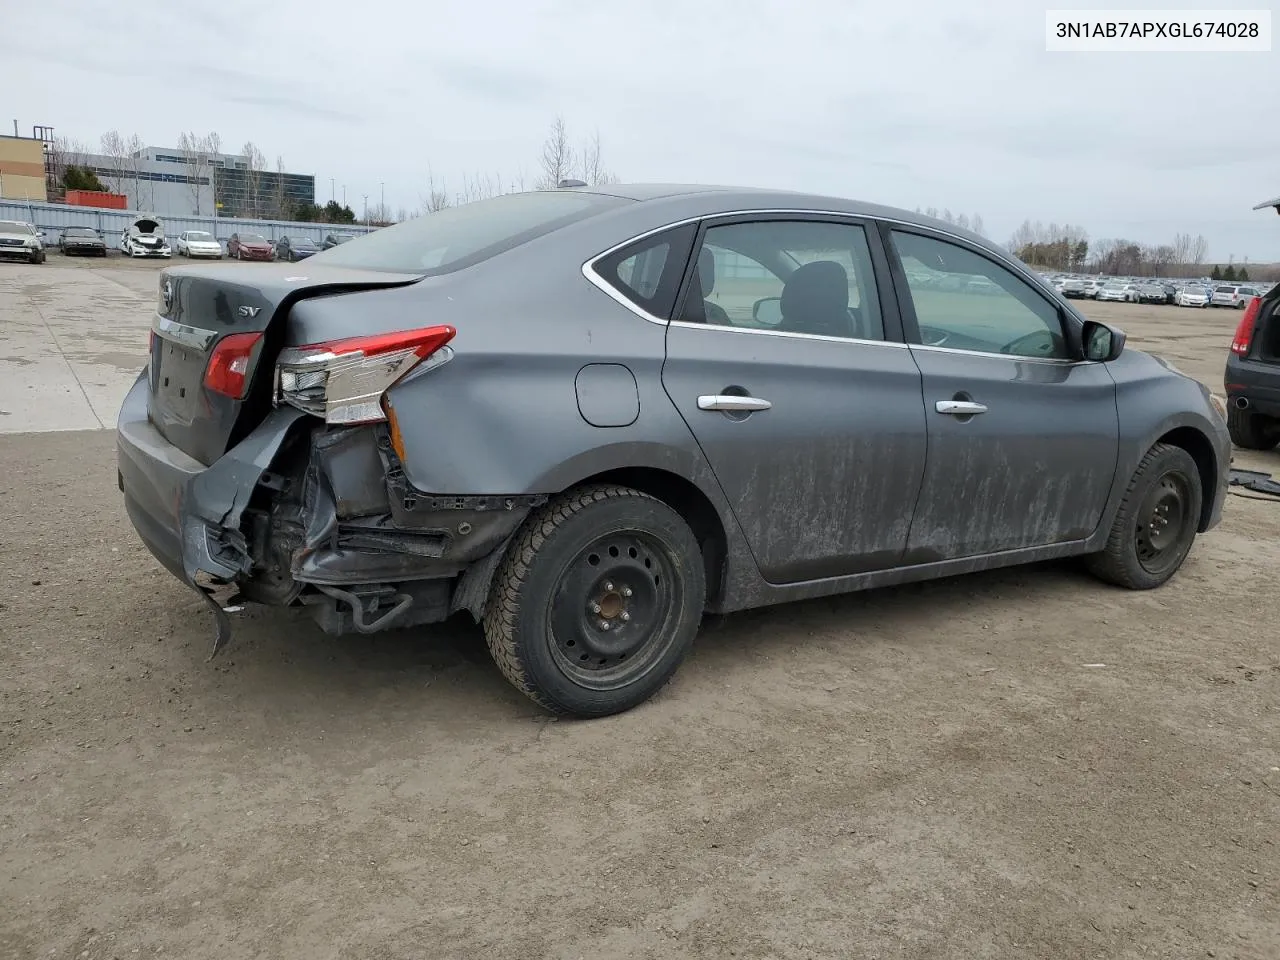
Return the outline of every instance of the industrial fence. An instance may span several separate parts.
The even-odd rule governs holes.
[[[197,230],[208,232],[224,243],[234,233],[254,233],[262,235],[272,242],[283,236],[294,238],[308,237],[320,243],[328,235],[356,237],[376,229],[357,224],[337,224],[189,216],[157,217],[166,234],[171,240],[186,231]],[[46,244],[55,243],[59,233],[66,227],[92,227],[108,236],[123,233],[141,212],[2,199],[0,203],[0,220],[17,220],[31,223],[46,234]]]

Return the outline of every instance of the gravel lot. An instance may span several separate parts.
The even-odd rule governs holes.
[[[650,703],[622,716],[584,723],[549,720],[501,680],[470,621],[367,638],[328,639],[300,615],[258,611],[241,616],[233,648],[208,665],[211,625],[199,599],[158,567],[131,532],[116,487],[113,433],[106,427],[143,355],[157,265],[51,257],[43,268],[0,263],[0,822],[0,958],[422,958],[805,957],[1020,958],[1280,957],[1280,668],[1280,504],[1231,496],[1223,526],[1202,538],[1171,585],[1150,594],[1107,589],[1067,562],[761,610],[710,623],[675,681]],[[1084,302],[1085,308],[1217,389],[1236,313]],[[1280,453],[1238,455],[1238,464],[1280,474]]]

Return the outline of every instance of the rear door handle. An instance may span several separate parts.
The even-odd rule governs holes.
[[[960,416],[970,416],[987,412],[987,406],[978,402],[954,400],[940,400],[935,402],[935,411],[941,414]]]
[[[771,409],[772,403],[768,400],[747,396],[725,395],[700,395],[697,400],[698,409],[705,411],[759,411]]]

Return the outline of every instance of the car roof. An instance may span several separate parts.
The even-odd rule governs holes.
[[[593,186],[565,188],[572,191],[592,193],[643,202],[659,203],[677,209],[687,204],[690,215],[705,216],[715,214],[707,207],[719,207],[723,212],[776,209],[792,209],[837,212],[851,215],[894,220],[942,230],[975,239],[990,247],[990,241],[956,225],[898,208],[835,196],[778,189],[722,185],[657,183],[612,183]]]

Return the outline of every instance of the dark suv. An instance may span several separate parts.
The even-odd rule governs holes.
[[[1230,348],[1225,371],[1225,390],[1227,395],[1229,432],[1234,443],[1245,449],[1268,450],[1280,445],[1280,285],[1276,285],[1264,296],[1254,298],[1248,303]]]

